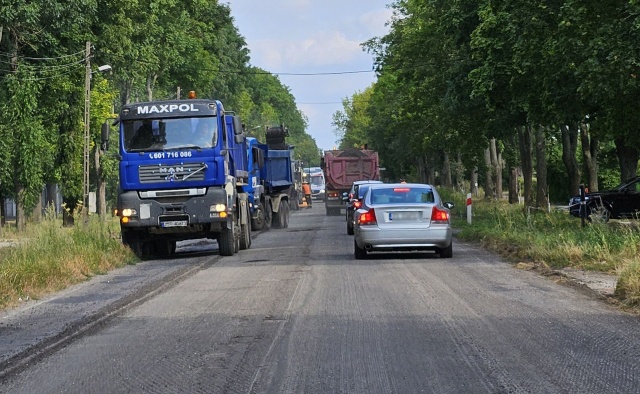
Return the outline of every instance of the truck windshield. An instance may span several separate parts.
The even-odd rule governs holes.
[[[124,149],[131,152],[146,151],[156,151],[176,149],[201,148],[208,148],[216,146],[218,137],[216,117],[207,117],[205,118],[184,118],[162,119],[153,120],[149,119],[124,121],[123,126]]]
[[[312,175],[311,178],[311,185],[316,186],[323,186],[325,182],[324,181],[324,176],[322,175]]]

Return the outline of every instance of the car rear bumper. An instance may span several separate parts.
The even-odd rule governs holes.
[[[376,227],[356,226],[355,233],[355,241],[359,247],[369,251],[416,250],[431,250],[448,247],[451,243],[452,237],[452,230],[450,227],[438,226],[433,226],[427,229],[386,229],[382,230]]]

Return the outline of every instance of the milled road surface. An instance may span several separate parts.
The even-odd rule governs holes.
[[[217,258],[215,243],[203,246],[203,253],[160,262],[145,262],[131,269],[147,269],[154,264],[183,267],[185,275],[95,327],[4,379],[0,391],[9,393],[483,393],[640,393],[640,320],[572,288],[561,286],[532,272],[518,270],[473,245],[455,242],[453,259],[441,259],[432,254],[380,255],[365,261],[353,260],[353,238],[346,235],[344,216],[326,217],[320,203],[312,209],[292,213],[289,229],[265,231],[254,238],[252,247],[232,257]]]

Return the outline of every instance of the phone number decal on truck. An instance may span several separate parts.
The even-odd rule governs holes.
[[[148,154],[149,158],[152,159],[178,158],[181,158],[192,157],[192,151],[178,151],[180,152],[174,151],[176,152],[153,152]]]

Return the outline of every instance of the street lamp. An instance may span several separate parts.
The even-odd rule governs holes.
[[[86,43],[85,88],[84,123],[83,164],[83,215],[86,221],[88,217],[89,201],[89,176],[90,136],[90,106],[91,84],[91,76],[92,74],[90,62],[91,54],[91,44],[88,40]],[[111,70],[111,65],[103,65],[98,67],[98,72],[105,72]]]

